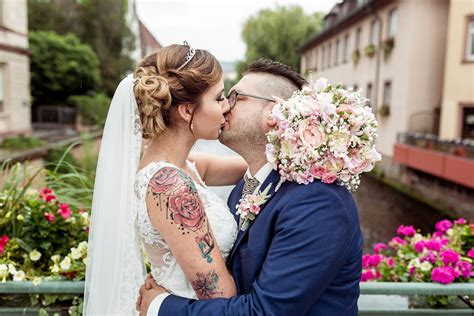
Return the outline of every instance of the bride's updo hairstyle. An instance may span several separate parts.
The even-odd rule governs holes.
[[[170,111],[179,104],[195,104],[194,111],[199,104],[202,96],[209,88],[218,83],[222,76],[222,69],[217,59],[206,50],[196,49],[193,56],[189,58],[192,48],[186,45],[179,45],[175,44],[160,49],[146,56],[137,67],[134,74],[135,79],[134,92],[137,103],[145,139],[150,139],[158,135],[167,129],[170,123]],[[189,126],[191,127],[192,117]]]

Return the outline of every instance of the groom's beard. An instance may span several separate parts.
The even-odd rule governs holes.
[[[267,141],[265,134],[261,126],[262,113],[246,119],[239,121],[233,122],[233,124],[228,126],[228,128],[223,130],[219,138],[219,141],[226,146],[243,156],[245,156],[250,153],[255,153],[256,150],[265,148]]]

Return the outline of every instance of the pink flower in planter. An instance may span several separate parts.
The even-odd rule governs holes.
[[[59,204],[59,208],[58,212],[63,219],[66,219],[70,217],[72,213],[72,211],[70,209],[68,204]]]
[[[387,246],[383,243],[377,243],[374,247],[374,252],[377,254],[381,252],[382,250],[386,250],[387,248]]]
[[[443,284],[448,284],[453,282],[455,278],[455,274],[456,274],[453,268],[451,267],[438,267],[432,270],[432,272],[431,277],[433,281]]]
[[[460,255],[456,252],[450,248],[440,253],[440,256],[442,261],[445,265],[449,265],[450,263],[454,264],[458,262],[460,258]]]
[[[56,196],[54,195],[54,191],[48,188],[42,188],[44,189],[40,190],[39,195],[40,199],[42,199],[47,202],[48,202],[52,201],[56,199]]]
[[[374,272],[373,274],[372,270],[368,270],[363,272],[361,278],[361,282],[365,282],[373,279],[375,278]]]
[[[406,244],[406,241],[397,236],[397,237],[392,238],[390,242],[389,243],[392,247],[397,248],[398,246]]]
[[[425,247],[425,242],[426,241],[423,240],[419,241],[414,244],[414,248],[416,252],[421,253],[422,253]]]
[[[413,273],[414,275],[416,271],[416,267],[410,267],[409,272],[409,274],[413,275]]]
[[[390,257],[386,259],[386,263],[390,266],[388,267],[394,267],[394,259]]]
[[[474,248],[472,248],[467,252],[467,256],[470,258],[474,258]]]
[[[456,263],[456,270],[457,270],[462,274],[464,278],[469,278],[472,270],[472,265],[468,262],[464,261],[460,261]]]
[[[401,225],[397,230],[397,234],[403,236],[414,236],[416,232],[416,231],[413,226],[407,226]]]
[[[382,256],[376,254],[371,256],[370,257],[368,261],[369,266],[374,267],[378,267],[379,265],[382,260]]]
[[[421,258],[421,261],[427,261],[431,263],[435,264],[437,260],[437,256],[436,253],[430,251],[426,256]]]
[[[45,219],[50,222],[56,221],[54,220],[56,219],[54,215],[49,212],[45,212],[44,215]]]
[[[443,220],[438,222],[437,222],[435,226],[436,230],[443,233],[445,232],[452,227],[452,222],[448,220]]]
[[[364,256],[363,254],[362,261],[362,265],[364,269],[369,268],[369,264],[371,256],[370,254],[365,254]]]
[[[439,239],[435,238],[432,238],[425,243],[425,247],[431,250],[439,252],[441,250],[442,246],[442,245]]]
[[[467,223],[467,222],[464,218],[460,218],[454,221],[454,223],[458,225],[463,225]]]
[[[2,254],[9,240],[9,237],[7,235],[3,235],[0,239],[0,254]]]

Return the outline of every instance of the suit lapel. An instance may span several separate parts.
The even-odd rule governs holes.
[[[232,191],[229,197],[228,202],[228,206],[231,213],[234,217],[237,222],[237,225],[239,222],[239,216],[235,214],[236,210],[236,206],[238,203],[242,194],[244,183],[243,178],[235,187]]]
[[[259,191],[263,191],[271,183],[272,185],[268,193],[270,196],[266,202],[262,207],[259,214],[255,220],[249,223],[249,225],[245,231],[239,230],[238,235],[230,256],[229,257],[228,262],[230,262],[241,242],[250,229],[254,221],[258,219],[258,218],[270,201],[275,195],[275,188],[278,183],[280,179],[278,172],[273,170],[260,187]],[[235,215],[236,209],[235,204],[231,210]],[[238,192],[242,193],[243,185]],[[237,201],[240,200],[240,196]],[[238,215],[237,220],[238,222]]]

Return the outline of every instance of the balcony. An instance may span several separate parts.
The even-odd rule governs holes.
[[[398,143],[394,145],[394,152],[393,159],[399,163],[406,166],[435,176],[442,179],[474,189],[474,142],[469,140],[443,141],[434,136],[417,134],[400,134]]]

